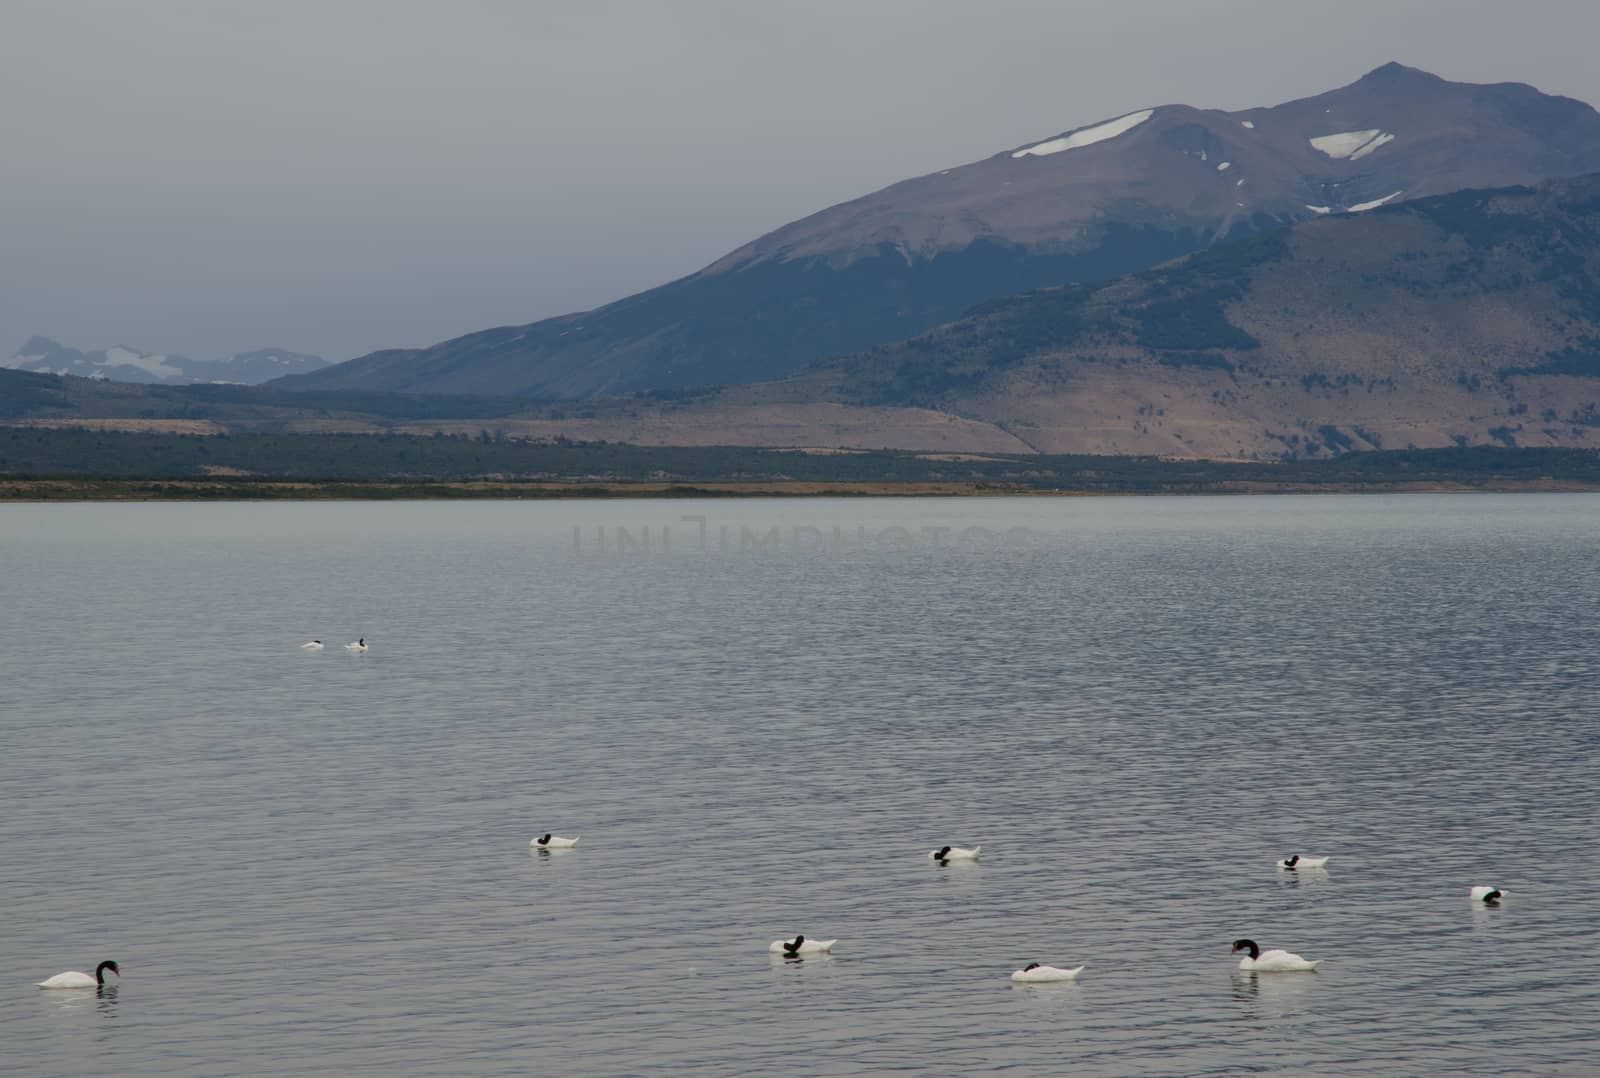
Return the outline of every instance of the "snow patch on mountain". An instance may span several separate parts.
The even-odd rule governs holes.
[[[1216,166],[1216,170],[1220,172],[1228,170],[1231,166],[1231,161],[1223,161]]]
[[[1332,213],[1332,208],[1327,206],[1319,206],[1306,204],[1305,208],[1315,214],[1320,215],[1326,215]]]
[[[1357,160],[1371,153],[1380,147],[1393,140],[1395,136],[1389,133],[1383,133],[1352,154],[1350,160]]]
[[[184,372],[167,361],[169,357],[161,354],[144,354],[122,345],[117,345],[105,350],[101,365],[107,368],[130,367],[148,374],[158,381],[174,381],[182,378]]]
[[[1397,198],[1403,194],[1403,190],[1398,190],[1388,195],[1378,199],[1349,206],[1346,212],[1353,213],[1364,212],[1381,206]]]
[[[1255,124],[1251,121],[1247,120],[1243,120],[1239,122],[1241,126],[1247,129],[1255,129]]]
[[[1028,156],[1044,156],[1091,145],[1114,138],[1131,130],[1151,118],[1155,110],[1148,109],[1133,113],[1096,125],[1078,130],[1057,138],[1045,141],[1012,153],[1013,159]]]
[[[1367,155],[1383,145],[1393,140],[1395,136],[1380,129],[1344,132],[1310,138],[1309,143],[1315,149],[1334,160],[1355,160]]]

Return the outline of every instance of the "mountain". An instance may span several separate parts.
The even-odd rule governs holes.
[[[1315,457],[1358,449],[1483,445],[1600,446],[1600,174],[1540,186],[1463,192],[1302,223],[1111,282],[1041,290],[982,304],[961,319],[911,340],[820,363],[787,380],[709,393],[679,408],[686,416],[774,412],[818,406],[956,418],[1045,453],[1157,454],[1215,458]],[[942,426],[930,419],[922,446],[941,444]]]
[[[959,319],[911,339],[816,363],[786,378],[763,383],[574,402],[535,403],[506,397],[410,397],[346,391],[292,392],[273,386],[145,386],[0,370],[0,415],[6,423],[133,430],[419,433],[643,444],[921,450],[951,455],[1099,454],[1269,461],[1328,457],[1354,449],[1426,449],[1455,446],[1600,448],[1600,174],[1526,187],[1466,191],[1304,221],[1105,283],[1059,286],[983,303]]]
[[[1192,252],[1313,217],[1363,211],[1456,190],[1533,183],[1600,170],[1600,114],[1579,101],[1546,95],[1524,84],[1462,84],[1390,63],[1343,88],[1287,104],[1235,112],[1171,105],[1142,109],[893,186],[789,224],[740,248],[693,275],[589,312],[479,332],[424,348],[379,352],[279,383],[286,389],[351,389],[570,398],[779,378],[812,361],[908,337],[954,318],[976,302],[1045,286],[1115,278]]]
[[[215,382],[258,384],[286,375],[308,373],[329,365],[324,358],[276,349],[264,349],[238,354],[227,360],[192,360],[181,356],[141,352],[122,345],[87,353],[35,335],[22,346],[7,366],[27,371],[106,379],[112,381],[167,385]]]

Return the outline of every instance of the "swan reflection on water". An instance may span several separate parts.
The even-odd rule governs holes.
[[[769,955],[771,968],[776,969],[787,969],[798,970],[809,965],[814,969],[820,969],[828,967],[834,960],[834,956],[826,952],[815,952],[804,955],[776,954]]]
[[[570,847],[531,846],[530,853],[536,860],[548,860],[576,852]]]
[[[1302,868],[1296,871],[1287,871],[1278,873],[1278,881],[1280,886],[1290,889],[1305,887],[1314,887],[1328,882],[1329,874],[1325,869],[1317,868]]]
[[[59,1013],[87,1010],[92,1004],[100,1013],[115,1017],[117,1010],[119,986],[114,984],[106,984],[96,987],[92,995],[88,992],[47,992],[37,993],[38,997]]]
[[[1316,982],[1316,978],[1278,973],[1257,973],[1245,971],[1235,971],[1232,980],[1232,995],[1234,999],[1245,1002],[1279,1002],[1300,997],[1313,988]]]
[[[1085,1001],[1085,991],[1080,980],[1061,980],[1052,982],[1009,981],[1011,998],[1020,1006],[1043,1015],[1060,1015],[1077,1012]]]

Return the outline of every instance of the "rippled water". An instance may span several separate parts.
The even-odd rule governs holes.
[[[1528,496],[0,507],[0,1057],[11,1074],[512,1074],[988,1072],[1027,1067],[1092,1074],[1546,1072],[1600,1069],[1600,842],[1595,817],[1600,497]],[[1240,976],[1228,944],[1240,935],[1326,961],[1316,975]],[[125,974],[107,994],[35,991],[33,980],[117,958]],[[833,957],[787,963],[766,954],[767,941],[796,933],[840,939]],[[1078,984],[1014,988],[1007,975],[1029,961],[1089,966]],[[939,868],[924,855],[943,843],[983,843],[982,862]],[[1291,851],[1333,857],[1325,872],[1281,873],[1273,862]],[[539,855],[526,844],[543,830],[583,836],[576,851]],[[1482,882],[1512,891],[1502,909],[1472,908],[1466,889]],[[764,537],[777,525],[781,544],[722,552],[719,535]],[[954,540],[974,524],[1013,541]],[[364,656],[337,647],[361,634],[373,645]]]

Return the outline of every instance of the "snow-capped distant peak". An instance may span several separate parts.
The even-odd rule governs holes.
[[[1329,157],[1338,160],[1355,160],[1365,156],[1394,139],[1394,135],[1377,128],[1361,131],[1343,132],[1310,138],[1309,143],[1315,149]]]
[[[1044,156],[1091,145],[1114,138],[1127,132],[1148,120],[1154,113],[1153,108],[1133,113],[1030,146],[1012,153],[1013,159],[1028,156]]]
[[[161,354],[144,354],[122,345],[117,345],[106,349],[103,363],[105,367],[128,366],[146,372],[158,380],[181,380],[185,371],[167,362],[168,356]]]
[[[193,360],[177,355],[145,352],[120,344],[100,351],[84,352],[43,337],[31,337],[6,366],[38,372],[124,382],[165,384],[210,383],[256,384],[289,373],[305,373],[328,365],[321,357],[299,354],[276,348],[238,354],[227,360]]]
[[[1378,199],[1349,206],[1346,212],[1354,213],[1364,212],[1382,206],[1403,194],[1403,190],[1398,190],[1388,195]]]

